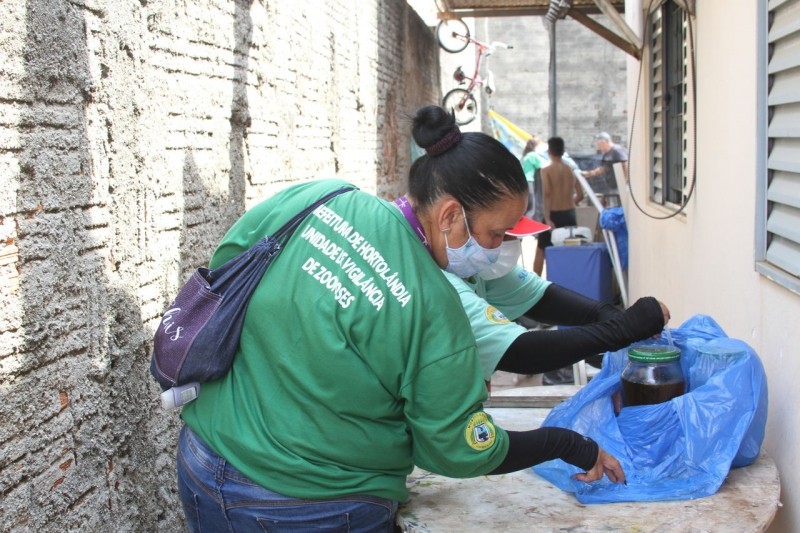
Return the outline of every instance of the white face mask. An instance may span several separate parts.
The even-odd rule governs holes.
[[[500,247],[492,249],[482,248],[470,233],[465,213],[462,206],[462,211],[468,236],[467,242],[459,248],[451,248],[447,240],[447,233],[445,232],[446,251],[448,260],[448,264],[445,268],[445,270],[462,278],[468,278],[489,267],[496,262],[500,252]]]
[[[496,262],[487,268],[479,272],[479,277],[488,280],[497,279],[509,273],[518,262],[521,255],[521,239],[517,238],[505,241],[501,244],[499,256]]]

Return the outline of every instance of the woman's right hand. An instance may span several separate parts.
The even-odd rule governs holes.
[[[664,318],[664,325],[666,328],[666,326],[671,318],[669,310],[665,304],[659,300],[658,302],[661,308]]]
[[[602,478],[604,474],[614,483],[620,482],[626,484],[625,474],[618,460],[613,456],[604,451],[602,448],[599,448],[598,457],[596,462],[592,469],[584,473],[574,475],[572,478],[579,481],[588,482],[596,481]]]

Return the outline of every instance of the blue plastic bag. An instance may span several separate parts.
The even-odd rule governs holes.
[[[606,208],[601,212],[599,221],[601,228],[613,231],[617,244],[617,248],[620,259],[622,269],[627,271],[628,265],[628,233],[623,208],[621,207]]]
[[[627,271],[628,265],[628,233],[623,208],[621,207],[606,208],[601,212],[599,221],[602,228],[607,229],[612,231],[617,243],[617,247],[622,269]]]
[[[627,349],[605,354],[602,370],[573,397],[554,408],[542,425],[568,428],[591,437],[604,449],[619,460],[626,474],[627,485],[611,483],[607,478],[588,484],[570,478],[580,470],[560,460],[548,461],[532,468],[535,472],[565,491],[572,492],[581,503],[676,500],[695,498],[714,494],[724,481],[730,468],[751,465],[758,456],[764,436],[768,402],[767,381],[759,356],[744,341],[728,338],[712,317],[696,315],[677,328],[669,330],[675,345],[681,349],[681,364],[687,383],[687,393],[662,404],[626,407],[615,415],[612,395],[621,389],[620,375],[627,363]],[[668,344],[663,335],[655,344]]]

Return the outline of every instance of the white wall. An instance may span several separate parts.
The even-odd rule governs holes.
[[[627,215],[630,251],[630,291],[632,299],[649,294],[662,299],[671,308],[673,328],[696,313],[711,315],[730,336],[748,342],[761,357],[768,376],[770,403],[765,449],[775,460],[782,475],[782,504],[770,531],[800,531],[800,482],[792,474],[800,468],[800,457],[795,448],[800,436],[800,416],[796,410],[800,402],[800,343],[796,334],[800,329],[800,296],[755,273],[754,267],[757,158],[757,91],[758,17],[757,2],[732,2],[726,0],[705,0],[698,3],[695,39],[697,54],[697,187],[683,215],[667,220],[653,220],[630,206]],[[646,127],[641,121],[647,116],[646,95],[640,93],[631,162],[631,182],[636,199],[647,213],[663,217],[669,213],[647,202]],[[641,0],[628,0],[626,7],[630,24],[640,32]],[[632,109],[637,85],[638,62],[629,59],[629,96]],[[642,81],[642,92],[647,86],[646,76]]]

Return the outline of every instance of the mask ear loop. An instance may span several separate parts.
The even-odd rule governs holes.
[[[465,210],[462,204],[460,204],[467,234],[467,240],[469,241],[470,238],[472,238],[471,232],[469,226],[468,218],[467,218]]]
[[[460,209],[461,207],[462,214],[467,230],[469,230],[469,226],[468,221],[465,210],[462,204],[460,204]]]
[[[459,204],[462,211],[462,215],[464,220],[465,226],[467,233],[467,243],[471,237],[471,233],[469,229],[469,225],[463,205]],[[452,226],[448,228],[439,230],[443,233],[445,239],[446,247],[450,249],[449,243],[447,238],[447,234],[452,230]]]

